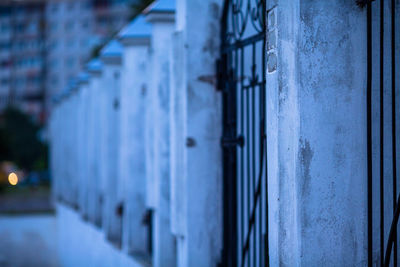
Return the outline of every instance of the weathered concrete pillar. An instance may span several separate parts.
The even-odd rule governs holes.
[[[104,164],[107,164],[105,176],[106,185],[104,189],[105,211],[104,217],[106,221],[104,223],[104,228],[106,232],[106,237],[116,246],[121,247],[122,243],[122,218],[124,211],[124,200],[121,191],[121,186],[119,164],[120,130],[120,81],[121,63],[122,47],[118,41],[112,40],[103,48],[100,54],[101,60],[104,64],[102,83],[102,90],[105,90],[105,100],[103,108],[106,112],[104,120],[105,120],[104,128],[106,136],[104,152],[106,156]]]
[[[86,128],[87,127],[86,120],[87,115],[85,112],[85,107],[87,104],[86,98],[87,94],[87,88],[90,77],[87,72],[81,72],[78,78],[77,104],[76,108],[77,116],[76,122],[77,126],[76,130],[77,136],[76,146],[77,150],[77,154],[76,156],[78,163],[76,170],[76,175],[78,182],[77,202],[81,215],[86,209],[84,199],[85,187],[85,183],[87,176],[85,171],[86,165],[85,166],[87,152],[85,151],[87,143],[85,138]]]
[[[88,219],[97,226],[100,226],[101,222],[101,214],[100,205],[101,201],[99,189],[100,188],[99,145],[98,141],[99,133],[99,114],[98,95],[102,81],[101,76],[101,63],[97,58],[88,63],[87,69],[91,76],[88,86],[88,95],[87,100],[88,110],[87,137],[86,142],[87,140],[88,178],[87,190],[88,194]]]
[[[62,132],[60,141],[61,143],[61,147],[62,153],[64,156],[64,161],[67,161],[69,158],[69,153],[67,143],[68,134],[67,129],[67,119],[68,119],[66,115],[67,113],[67,99],[68,95],[67,92],[64,92],[63,97],[62,103],[60,107],[60,111],[62,118],[62,127],[61,125]],[[68,177],[68,164],[66,163],[61,165],[61,185],[60,189],[63,202],[68,202],[69,198]]]
[[[79,139],[78,144],[80,148],[80,155],[79,157],[80,161],[79,174],[78,174],[80,183],[79,188],[79,192],[78,196],[81,216],[86,220],[88,219],[88,205],[89,175],[88,155],[89,151],[88,141],[89,113],[89,83],[92,77],[88,75],[86,81],[81,79],[79,83],[80,88],[79,91],[79,105],[78,109],[79,111],[80,117],[78,121],[78,127]],[[86,66],[91,75],[97,76],[101,74],[101,66],[96,61],[92,61]]]
[[[267,1],[268,6],[267,85],[267,134],[268,156],[269,206],[269,241],[271,266],[366,266],[366,241],[367,187],[365,91],[366,81],[366,24],[365,13],[357,7],[354,1],[313,1],[307,0],[285,1]]]
[[[71,161],[70,160],[71,156],[70,156],[69,137],[68,127],[69,119],[68,115],[69,101],[68,102],[70,96],[68,88],[65,91],[65,93],[62,107],[63,119],[63,142],[62,140],[64,159],[65,157],[65,163],[63,166],[63,189],[62,187],[63,195],[63,199],[66,204],[70,203],[71,186],[70,179],[70,165]]]
[[[79,179],[79,163],[78,156],[79,158],[80,149],[77,145],[78,141],[78,121],[79,117],[78,112],[78,97],[79,99],[78,92],[78,84],[76,80],[71,87],[70,110],[70,123],[69,130],[71,137],[69,146],[70,145],[72,150],[71,155],[71,162],[72,160],[71,168],[71,172],[72,194],[71,198],[72,202],[71,203],[74,209],[78,210],[78,201]]]
[[[59,120],[60,115],[59,108],[60,104],[60,100],[59,96],[53,98],[52,112],[49,119],[50,145],[50,156],[49,154],[50,162],[50,174],[52,178],[52,195],[53,201],[58,201],[60,196],[60,173],[59,175],[60,168],[59,163],[60,147],[59,149],[60,141],[59,143],[61,131],[60,118]]]
[[[149,88],[150,78],[148,74],[148,67],[150,59],[149,54],[151,27],[145,20],[144,16],[139,16],[120,32],[119,36],[119,40],[123,46],[123,58],[121,76],[120,143],[120,175],[125,203],[126,210],[123,223],[125,226],[123,234],[123,246],[130,254],[142,256],[148,253],[148,243],[152,241],[147,238],[148,226],[143,222],[146,214],[146,177],[145,144],[145,118],[146,108],[148,107],[147,96]]]
[[[171,143],[172,155],[171,159],[172,177],[173,214],[173,231],[178,237],[178,266],[216,266],[220,260],[222,245],[222,168],[220,142],[222,125],[221,116],[221,102],[220,93],[216,91],[215,63],[219,55],[219,32],[222,0],[196,1],[180,0],[177,2],[176,31],[174,37],[171,61],[172,77],[171,84]]]
[[[152,24],[151,46],[152,50],[152,57],[150,95],[151,103],[153,111],[153,140],[154,162],[153,160],[154,191],[149,193],[154,196],[154,211],[153,224],[154,228],[153,241],[153,263],[155,267],[162,266],[175,266],[176,244],[170,228],[170,141],[170,125],[169,120],[170,108],[169,97],[170,91],[169,76],[169,54],[171,46],[171,35],[174,29],[174,23],[175,1],[171,0],[161,0],[152,5],[146,16],[147,21]]]

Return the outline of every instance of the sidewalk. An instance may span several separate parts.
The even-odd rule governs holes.
[[[58,266],[57,247],[56,218],[54,214],[42,214],[26,215],[22,214],[20,215],[0,215],[0,266],[9,267],[54,267]]]

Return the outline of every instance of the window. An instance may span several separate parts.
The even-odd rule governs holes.
[[[5,78],[4,77],[1,81],[1,85],[4,86],[8,86],[9,84],[9,79]]]
[[[58,28],[58,26],[56,22],[52,22],[51,25],[51,30],[54,32],[56,32]]]
[[[84,1],[82,1],[81,4],[81,8],[82,10],[86,10],[91,8],[91,2],[86,0]]]
[[[52,59],[51,61],[50,59],[49,66],[51,69],[52,69],[57,67],[58,65],[58,61],[56,59]]]
[[[65,30],[67,31],[71,31],[72,30],[74,25],[72,21],[68,21],[65,25]]]
[[[81,47],[87,48],[88,46],[89,48],[89,40],[85,38],[86,39],[82,39],[80,42]]]
[[[88,19],[86,19],[82,21],[82,28],[87,29],[89,27],[89,23]]]
[[[55,75],[54,74],[51,78],[51,84],[53,85],[57,85],[58,83],[58,77]]]
[[[70,11],[74,9],[74,3],[75,2],[71,1],[67,4],[67,9]]]
[[[3,23],[1,26],[1,32],[4,33],[9,33],[10,29],[10,27],[8,23]]]
[[[58,4],[56,3],[52,3],[50,7],[51,12],[55,13],[56,12],[58,11]]]
[[[38,24],[34,22],[30,23],[29,23],[27,27],[27,31],[30,33],[34,33],[37,32],[38,28]]]
[[[66,67],[70,68],[74,67],[75,61],[76,60],[72,57],[68,57],[65,61],[65,63]]]
[[[15,83],[17,87],[21,87],[25,86],[26,82],[24,78],[23,77],[19,77],[15,82]]]
[[[49,49],[52,50],[56,50],[58,46],[58,42],[56,40],[52,40],[49,44]]]
[[[73,48],[75,45],[75,41],[72,39],[68,39],[65,44],[66,47],[69,48]]]
[[[5,50],[7,50],[11,48],[11,43],[9,42],[4,42],[0,43],[0,49]]]
[[[17,24],[14,29],[16,33],[22,33],[23,32],[25,28],[23,24]]]

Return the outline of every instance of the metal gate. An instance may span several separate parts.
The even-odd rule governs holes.
[[[399,185],[397,181],[398,164],[397,151],[399,142],[397,133],[398,109],[397,99],[399,92],[399,72],[395,62],[399,60],[399,54],[395,52],[399,44],[398,30],[395,25],[399,23],[399,0],[359,0],[357,4],[366,9],[367,21],[367,104],[366,108],[367,114],[367,151],[368,173],[367,181],[368,187],[368,266],[398,266],[398,233],[397,229],[400,212],[400,202]]]
[[[268,244],[267,240],[268,218],[266,164],[267,160],[266,149],[266,103],[265,99],[266,91],[265,49],[266,43],[266,5],[265,0],[225,0],[221,25],[221,57],[218,63],[219,82],[218,87],[222,92],[223,104],[223,135],[221,139],[221,144],[223,148],[224,204],[224,243],[223,266],[268,266]]]

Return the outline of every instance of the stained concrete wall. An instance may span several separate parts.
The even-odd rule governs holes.
[[[152,80],[150,86],[150,96],[152,108],[154,142],[153,145],[154,156],[152,164],[153,169],[154,181],[153,188],[149,194],[154,196],[153,239],[153,262],[154,266],[175,266],[176,258],[176,243],[172,234],[170,226],[171,222],[170,213],[170,149],[169,145],[170,131],[169,117],[170,111],[170,104],[169,100],[170,92],[169,54],[171,45],[171,37],[174,27],[174,11],[165,12],[154,10],[147,15],[148,22],[152,24],[151,44],[152,54]]]
[[[119,206],[124,202],[123,195],[121,192],[121,187],[119,163],[120,143],[120,104],[120,77],[121,71],[120,56],[117,63],[110,62],[103,58],[104,66],[100,87],[102,87],[105,92],[105,100],[103,108],[105,112],[105,118],[104,119],[106,127],[105,153],[106,159],[102,164],[106,164],[105,182],[104,201],[104,208],[103,212],[104,224],[103,226],[105,230],[107,238],[118,246],[121,246],[122,230],[122,218],[119,213]]]
[[[220,18],[222,10],[222,1],[188,1],[182,0],[177,2],[176,25],[176,32],[173,37],[173,47],[171,59],[172,78],[171,83],[171,136],[171,162],[172,170],[171,174],[172,218],[172,230],[177,237],[178,247],[177,255],[178,259],[177,266],[214,266],[221,260],[222,238],[222,168],[220,142],[222,125],[221,118],[220,93],[216,91],[215,62],[219,55],[219,36]]]
[[[87,175],[88,183],[88,219],[99,227],[101,224],[101,207],[100,182],[99,184],[100,176],[100,152],[98,143],[100,139],[100,124],[99,94],[100,86],[103,82],[99,74],[92,73],[92,77],[89,82],[88,87],[88,103],[87,101],[88,108],[87,135],[87,146],[88,171]]]
[[[89,94],[88,93],[89,87],[88,89],[89,83],[84,83],[80,85],[79,92],[79,105],[78,107],[81,119],[78,122],[79,141],[78,144],[81,148],[80,158],[79,178],[80,182],[79,189],[79,197],[78,195],[80,210],[80,214],[84,217],[82,218],[87,218],[88,214],[88,210],[89,172],[88,158],[87,156],[89,151],[88,148],[88,138],[89,138],[87,129],[88,125],[89,116],[88,109],[89,108],[88,101]]]
[[[268,31],[277,37],[276,45],[267,51],[267,104],[269,181],[270,225],[270,254],[272,266],[308,266],[312,265],[329,266],[357,266],[366,265],[366,180],[366,100],[365,96],[366,76],[366,12],[360,9],[351,1],[323,2],[302,0],[300,1],[269,1]],[[277,60],[276,72],[273,67],[275,57]]]
[[[124,224],[127,228],[124,232],[123,243],[129,253],[142,255],[147,253],[148,243],[147,231],[147,227],[143,222],[146,212],[146,175],[145,140],[145,114],[148,103],[148,94],[150,77],[148,76],[149,38],[145,41],[136,43],[133,41],[124,45],[123,59],[121,75],[121,105],[120,118],[121,122],[120,131],[120,172],[122,187],[125,189],[123,193],[125,201],[126,211],[124,218]]]
[[[78,166],[76,175],[78,180],[78,194],[77,198],[79,209],[80,215],[86,214],[87,208],[86,198],[87,190],[86,182],[88,177],[87,172],[87,159],[86,155],[87,151],[86,147],[87,145],[86,138],[87,116],[86,110],[87,102],[87,90],[88,82],[84,82],[79,84],[78,93],[77,91],[78,98],[78,102],[76,108],[78,115],[76,130],[78,136],[76,146],[80,151],[77,155],[78,162]]]

